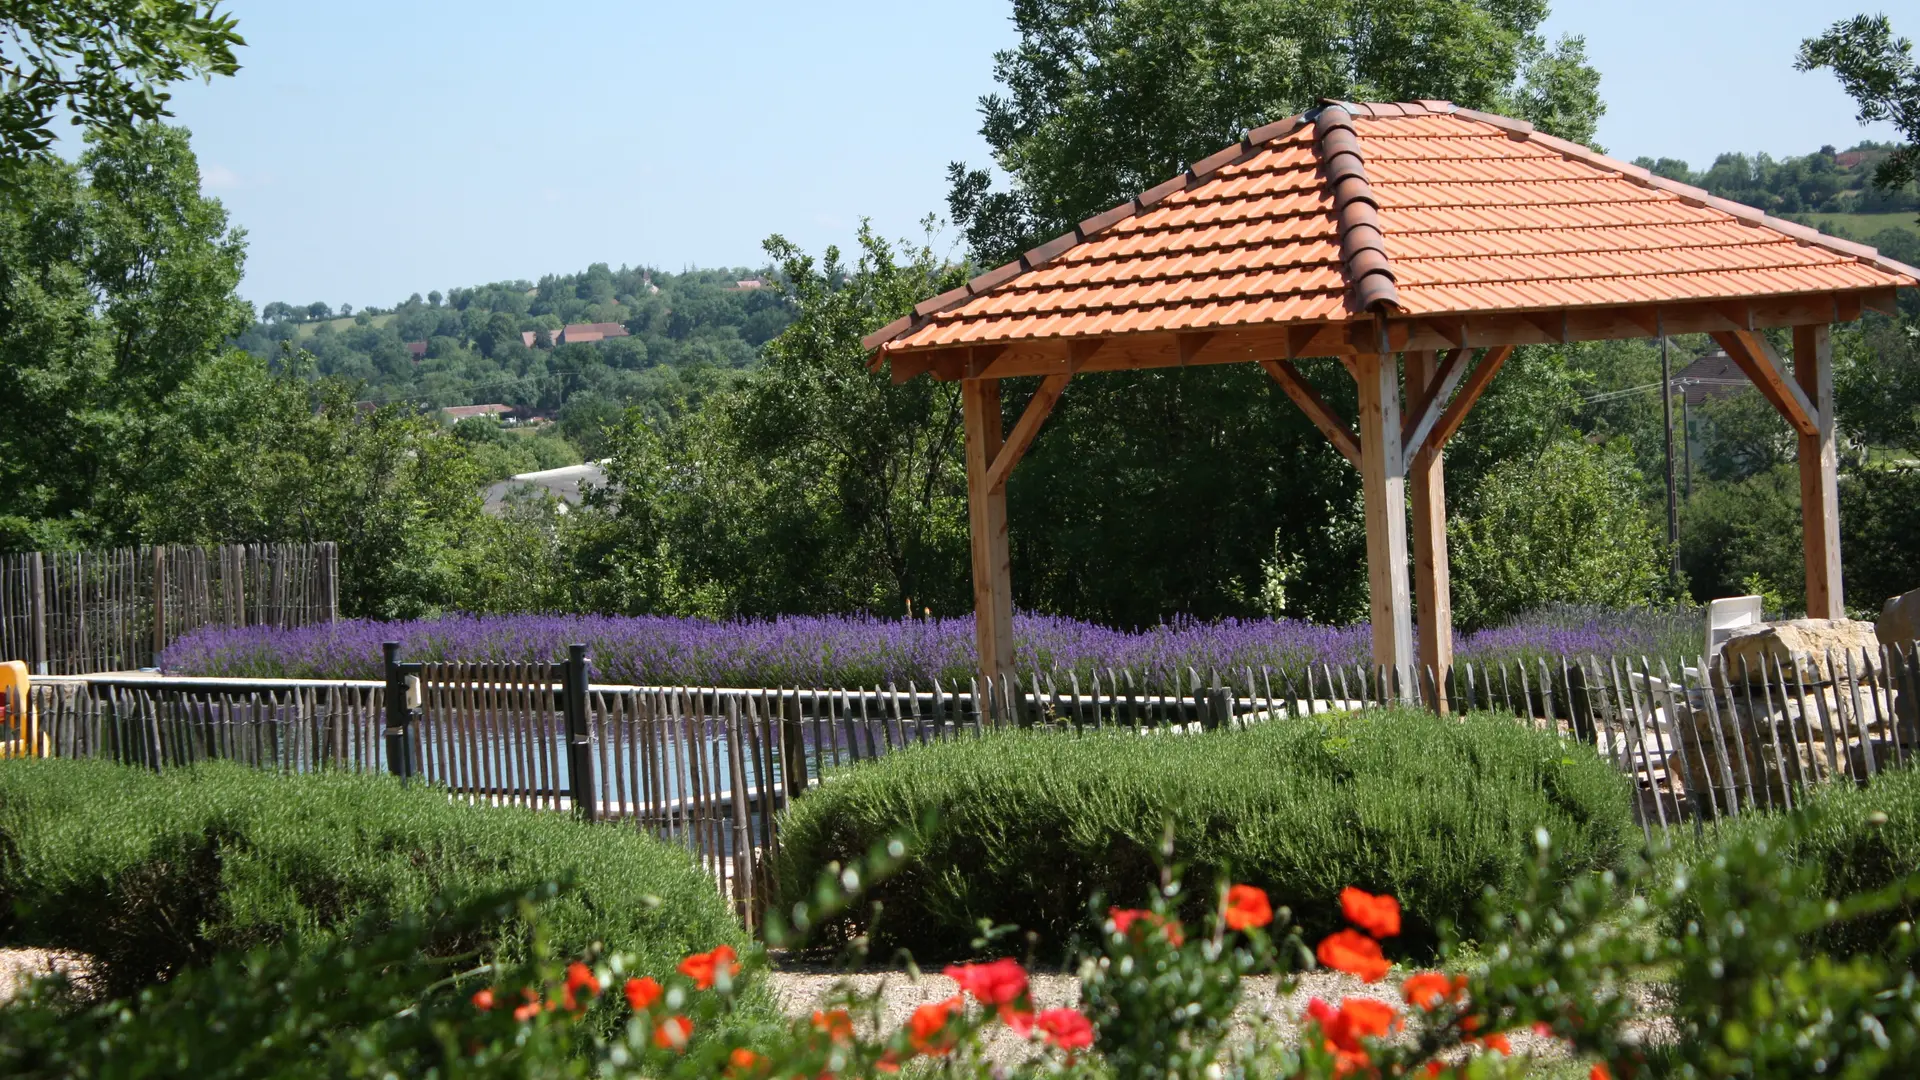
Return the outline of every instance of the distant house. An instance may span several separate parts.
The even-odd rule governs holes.
[[[483,416],[501,420],[509,419],[514,413],[513,407],[502,404],[501,403],[447,407],[442,409],[441,413],[448,421],[456,423],[463,419]]]
[[[1752,384],[1738,366],[1726,352],[1717,350],[1702,357],[1673,374],[1673,383],[1684,394],[1687,406],[1696,406],[1707,400],[1728,397],[1752,388]]]
[[[756,277],[737,281],[726,291],[748,291],[757,290],[765,287],[767,283],[764,279]]]
[[[491,485],[486,491],[485,510],[496,515],[502,513],[510,496],[516,491],[531,491],[554,498],[560,511],[565,513],[567,506],[579,506],[582,496],[581,489],[583,482],[598,486],[606,484],[606,477],[602,462],[589,463],[517,475]]]
[[[597,323],[568,324],[556,339],[556,343],[587,343],[600,341],[606,339],[629,336],[629,332],[623,324],[615,322],[595,322]]]
[[[562,330],[550,333],[551,344],[588,343],[629,336],[629,332],[623,324],[616,322],[567,324]],[[523,331],[521,335],[523,344],[530,348],[535,347],[539,331]]]
[[[425,357],[428,344],[425,340],[421,341],[406,342],[405,347],[411,356],[416,362]]]

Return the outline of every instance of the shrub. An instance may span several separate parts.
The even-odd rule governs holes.
[[[1659,537],[1639,504],[1640,477],[1628,452],[1574,441],[1559,441],[1548,446],[1536,459],[1516,459],[1499,464],[1485,478],[1464,512],[1449,524],[1449,540],[1454,552],[1454,608],[1463,626],[1477,628],[1506,620],[1524,611],[1554,602],[1623,606],[1649,603],[1662,595],[1662,552]]]
[[[1714,856],[1725,844],[1763,840],[1788,862],[1807,869],[1816,883],[1819,896],[1836,899],[1877,892],[1904,881],[1920,867],[1920,772],[1910,767],[1881,771],[1866,788],[1836,785],[1817,788],[1801,815],[1758,815],[1725,823],[1705,851]],[[1817,945],[1840,955],[1886,951],[1895,940],[1898,924],[1920,920],[1920,896],[1914,896],[1885,910],[1820,928]],[[1675,920],[1690,917],[1690,910],[1680,909]]]
[[[1317,932],[1343,885],[1397,894],[1410,908],[1406,943],[1414,953],[1430,948],[1442,923],[1465,918],[1485,889],[1505,889],[1522,869],[1539,826],[1558,837],[1565,871],[1611,866],[1637,845],[1625,778],[1589,749],[1499,718],[1442,719],[1414,709],[1279,721],[1247,729],[1188,735],[1014,731],[908,749],[829,775],[824,784],[795,801],[786,814],[778,879],[786,886],[809,882],[832,860],[843,863],[899,832],[913,855],[897,874],[873,888],[884,907],[875,921],[846,928],[870,932],[876,947],[906,947],[923,956],[965,953],[981,919],[1017,924],[1041,935],[1045,948],[1059,956],[1085,918],[1090,893],[1120,904],[1140,904],[1158,877],[1156,849],[1170,825],[1190,877],[1228,876],[1263,887]]]
[[[390,777],[340,773],[282,776],[219,763],[160,775],[104,762],[28,760],[0,768],[0,940],[79,950],[97,959],[106,991],[121,995],[224,950],[271,944],[297,932],[313,937],[344,932],[357,923],[424,910],[439,898],[526,887],[544,881],[571,881],[572,888],[545,911],[553,947],[576,954],[595,941],[638,955],[647,970],[666,971],[684,953],[745,939],[713,884],[684,852],[631,830],[579,824],[556,814],[459,804],[429,786],[404,787]],[[525,926],[510,920],[480,939],[458,934],[438,946],[448,955],[476,950],[518,957],[526,948]]]

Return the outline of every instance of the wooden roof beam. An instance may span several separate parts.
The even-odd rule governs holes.
[[[1799,384],[1787,370],[1784,361],[1761,333],[1745,330],[1714,332],[1714,338],[1775,408],[1800,435],[1815,436],[1819,435],[1819,414]]]
[[[1351,427],[1346,424],[1304,378],[1291,361],[1283,359],[1261,360],[1261,365],[1341,455],[1357,468],[1361,466],[1361,454],[1358,440]]]
[[[927,371],[940,380],[1054,375],[1071,370],[1086,373],[1264,360],[1268,358],[1346,357],[1380,348],[1378,327],[1369,319],[1231,329],[1125,334],[1087,340],[1105,343],[1077,368],[1066,339],[1038,339],[984,346],[958,346],[884,354],[897,382]],[[1469,316],[1422,316],[1388,321],[1388,345],[1395,351],[1434,350],[1592,340],[1645,339],[1664,329],[1670,335],[1849,322],[1864,310],[1891,311],[1895,301],[1894,289],[1753,298],[1739,301],[1703,301],[1619,307],[1511,312]]]

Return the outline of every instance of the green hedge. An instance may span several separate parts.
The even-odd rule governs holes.
[[[579,824],[559,814],[453,803],[444,792],[379,776],[339,773],[287,776],[218,763],[162,774],[90,760],[0,762],[0,941],[80,950],[100,962],[106,990],[119,996],[223,950],[273,943],[297,928],[303,935],[337,933],[366,919],[376,927],[385,913],[425,911],[432,900],[570,879],[575,888],[544,906],[550,942],[561,954],[578,953],[596,941],[643,956],[647,969],[664,974],[684,955],[724,942],[743,948],[746,938],[712,883],[685,852],[625,828]],[[491,941],[449,940],[441,944],[450,953],[497,948],[516,958],[526,947],[524,927],[504,925]]]
[[[1516,882],[1541,825],[1551,831],[1567,872],[1615,865],[1641,843],[1631,815],[1628,780],[1591,750],[1497,717],[1444,719],[1411,709],[1279,721],[1247,729],[1191,735],[1014,731],[909,749],[834,773],[791,806],[785,817],[779,880],[789,887],[810,885],[827,862],[855,857],[893,834],[904,835],[913,853],[903,870],[873,891],[884,906],[874,924],[845,927],[870,933],[877,948],[906,947],[924,959],[965,953],[981,918],[1038,932],[1046,951],[1061,956],[1087,924],[1088,896],[1098,892],[1110,903],[1139,904],[1157,879],[1156,850],[1168,820],[1176,826],[1176,856],[1201,892],[1221,873],[1262,886],[1313,934],[1334,928],[1339,890],[1347,884],[1399,896],[1409,916],[1399,948],[1416,955],[1429,951],[1441,920],[1464,921],[1484,892]]]
[[[1684,851],[1715,853],[1718,845],[1737,836],[1760,833],[1791,861],[1820,868],[1822,895],[1837,899],[1881,890],[1920,871],[1920,771],[1911,765],[1880,772],[1865,789],[1839,784],[1817,788],[1796,815],[1762,814],[1725,821],[1703,844],[1690,844]],[[1910,902],[1892,911],[1842,924],[1823,932],[1815,944],[1828,951],[1841,954],[1887,949],[1897,923],[1920,921],[1920,902]],[[1675,919],[1688,918],[1691,912],[1680,910]]]

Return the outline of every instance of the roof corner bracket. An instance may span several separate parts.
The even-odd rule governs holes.
[[[1216,332],[1181,332],[1174,335],[1180,366],[1185,366],[1215,338]]]

